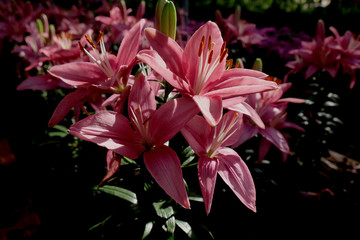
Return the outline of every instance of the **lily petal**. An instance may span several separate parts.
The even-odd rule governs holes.
[[[255,205],[256,197],[256,192],[254,183],[250,172],[246,164],[241,158],[233,149],[229,148],[223,148],[218,150],[218,154],[219,164],[218,172],[221,177],[224,181],[232,190],[235,194],[241,201],[243,204],[256,213],[256,203]]]
[[[145,166],[156,181],[164,190],[166,193],[182,206],[185,208],[190,209],[190,205],[185,186],[182,174],[180,161],[178,157],[174,151],[170,148],[164,145],[160,145],[153,148],[143,154]]]
[[[262,120],[258,114],[248,103],[244,102],[238,104],[229,106],[230,107],[226,107],[227,109],[239,112],[244,114],[250,117],[253,122],[259,127],[263,129],[265,128],[265,126]]]
[[[208,214],[209,214],[211,209],[214,191],[219,163],[217,159],[212,159],[204,156],[199,158],[198,167],[198,177],[202,194],[204,201],[206,212]]]
[[[127,118],[124,116],[115,112],[107,111],[101,111],[82,120],[72,125],[69,130],[69,133],[81,139],[95,143],[126,157],[134,159],[138,158],[141,153],[146,149],[142,144],[142,138],[133,131]]]
[[[68,114],[71,109],[77,105],[83,104],[86,100],[88,96],[89,96],[94,92],[90,89],[86,89],[80,88],[75,91],[65,96],[60,102],[55,109],[50,120],[49,121],[48,126],[51,127],[55,126],[57,124]]]
[[[145,28],[145,34],[153,49],[158,52],[159,55],[164,59],[166,59],[166,64],[170,70],[180,77],[184,79],[184,75],[182,65],[182,61],[183,51],[181,47],[173,39],[162,33],[153,28]]]
[[[169,140],[179,132],[189,120],[199,112],[199,110],[194,102],[191,98],[185,97],[177,98],[169,101],[156,110],[149,120],[149,129],[153,140],[156,145],[160,145]]]
[[[204,118],[198,115],[195,115],[181,130],[182,134],[196,154],[200,156],[202,155],[206,155],[207,151],[206,147],[210,144],[209,141],[209,135],[211,131],[211,127],[206,121]]]
[[[267,127],[264,129],[260,129],[259,132],[260,134],[277,147],[280,151],[288,153],[290,151],[289,148],[288,143],[286,139],[282,133],[276,129],[271,127]]]
[[[193,96],[193,99],[199,108],[204,117],[208,123],[212,126],[216,126],[219,122],[221,120],[222,114],[222,101],[221,97],[215,95],[213,96],[206,96],[197,95]]]
[[[182,90],[187,92],[189,91],[189,87],[187,83],[185,82],[178,76],[169,70],[168,66],[167,65],[157,52],[153,50],[141,50],[137,56],[138,60],[139,59],[148,65],[155,71],[165,78],[167,82],[168,82],[175,88],[180,91]]]
[[[46,75],[41,75],[29,77],[27,78],[18,85],[16,89],[19,91],[22,90],[47,90],[54,89],[57,87],[67,88],[71,88],[73,87],[60,80],[56,79],[55,79],[48,74],[44,74]]]
[[[128,111],[131,116],[136,112],[133,112],[139,110],[142,118],[145,122],[146,121],[156,109],[156,106],[155,95],[148,82],[148,81],[145,80],[145,76],[141,74],[140,73],[134,84],[130,92],[129,96]],[[132,116],[135,117],[137,116]]]
[[[75,86],[84,86],[94,84],[96,85],[107,79],[107,77],[101,69],[93,63],[83,62],[71,62],[63,64],[59,65],[56,65],[50,68],[49,73],[53,76],[60,79],[64,82],[70,85]]]
[[[130,65],[132,61],[134,61],[136,57],[137,51],[138,53],[139,43],[140,43],[142,30],[145,24],[145,19],[141,19],[140,21],[133,26],[125,36],[121,43],[116,59],[116,66],[117,68],[122,65]]]

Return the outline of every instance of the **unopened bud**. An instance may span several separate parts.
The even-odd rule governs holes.
[[[145,15],[145,10],[146,4],[144,0],[142,0],[139,5],[137,9],[136,16],[136,20],[139,21],[142,17],[143,19],[144,13]]]
[[[175,39],[176,35],[177,19],[176,10],[175,6],[172,1],[168,1],[164,6],[161,18],[161,31],[173,39]]]
[[[156,5],[155,14],[155,28],[160,31],[161,31],[161,19],[162,13],[164,6],[167,1],[168,0],[158,0]]]
[[[159,0],[157,5],[156,7],[155,26],[158,30],[165,34],[173,39],[175,39],[176,35],[177,19],[176,10],[174,3],[171,1],[163,0]]]
[[[256,58],[253,65],[252,69],[255,70],[262,71],[263,69],[263,64],[261,58]]]

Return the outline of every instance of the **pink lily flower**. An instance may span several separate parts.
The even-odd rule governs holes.
[[[145,79],[144,75],[139,75],[132,88],[129,97],[128,111],[130,122],[125,116],[113,111],[102,111],[77,122],[70,127],[69,132],[75,136],[82,139],[93,142],[114,152],[132,159],[136,159],[142,156],[146,167],[150,173],[165,192],[182,206],[186,208],[190,208],[189,202],[182,176],[180,161],[174,151],[163,143],[171,139],[186,123],[190,119],[198,112],[196,105],[187,97],[178,98],[167,102],[158,109],[156,109],[156,105],[155,96],[149,84]]]
[[[207,123],[205,119],[197,115],[190,120],[181,131],[188,143],[199,157],[198,166],[198,176],[207,215],[210,212],[212,203],[217,174],[217,172],[227,185],[228,185],[243,204],[256,213],[255,199],[256,201],[256,193],[254,183],[250,172],[245,163],[235,151],[227,146],[231,145],[240,137],[241,133],[242,116],[236,112],[228,111],[217,126],[212,127]]]
[[[240,10],[241,9],[237,8],[234,14],[229,15],[228,18],[223,18],[220,11],[216,11],[216,22],[219,26],[222,32],[222,35],[225,41],[229,44],[237,41],[241,42],[244,48],[252,45],[256,45],[261,43],[261,41],[265,39],[260,33],[255,24],[247,22],[246,20],[240,19]]]
[[[285,75],[284,81],[286,82],[289,75],[297,73],[306,68],[305,76],[305,80],[309,78],[316,72],[321,69],[326,70],[332,77],[336,77],[339,67],[339,60],[340,56],[339,52],[333,50],[330,46],[334,39],[332,36],[326,37],[325,32],[325,28],[323,20],[319,20],[317,24],[317,30],[315,38],[310,42],[301,42],[302,48],[293,50],[288,53],[295,55],[296,60],[286,63],[287,68],[288,67],[292,69]]]
[[[111,27],[111,31],[113,38],[113,42],[116,43],[121,42],[131,27],[141,20],[144,15],[145,11],[145,1],[141,1],[139,5],[135,16],[128,15],[132,12],[132,9],[127,9],[125,1],[121,1],[120,5],[112,7],[110,11],[109,16],[95,16],[95,20],[103,23],[103,25]]]
[[[249,95],[246,101],[256,110],[266,127],[262,129],[255,125],[252,120],[245,116],[244,117],[244,122],[242,128],[242,134],[231,146],[235,148],[256,135],[260,134],[264,137],[261,141],[259,148],[259,161],[262,161],[270,149],[271,144],[275,145],[279,150],[283,152],[283,161],[286,161],[287,156],[290,151],[287,139],[285,137],[280,131],[281,129],[290,127],[304,132],[303,128],[293,123],[286,121],[286,109],[288,103],[303,103],[304,99],[292,98],[281,98],[284,92],[288,90],[291,86],[291,83],[284,83],[279,85],[280,89],[277,91],[266,92]]]
[[[339,32],[333,27],[328,28],[332,31],[335,36],[334,44],[329,47],[333,48],[333,49],[340,52],[341,56],[339,61],[344,73],[348,73],[351,75],[350,90],[354,87],[356,81],[356,77],[355,70],[360,68],[360,39],[358,36],[357,40],[350,31],[346,31],[344,35],[340,36]]]
[[[117,56],[107,53],[102,38],[98,41],[101,49],[101,53],[98,52],[94,43],[88,37],[88,43],[92,46],[94,54],[92,54],[83,48],[84,51],[93,62],[74,62],[53,66],[48,72],[53,76],[60,79],[64,82],[77,88],[75,91],[67,95],[59,104],[56,108],[49,122],[49,126],[53,126],[63,119],[66,115],[74,106],[83,104],[84,102],[89,101],[95,96],[99,96],[104,93],[123,93],[128,86],[128,79],[132,68],[136,62],[136,56],[143,27],[146,20],[141,20],[130,30],[122,42],[119,50]],[[94,55],[98,57],[97,60]]]
[[[145,34],[151,46],[155,50],[143,50],[138,54],[138,58],[149,66],[163,77],[177,90],[184,96],[186,95],[191,96],[210,125],[214,126],[221,120],[223,108],[228,108],[249,114],[257,120],[256,114],[244,101],[247,95],[252,93],[276,89],[278,84],[260,79],[266,77],[266,74],[258,71],[238,68],[225,71],[226,63],[226,59],[228,52],[226,45],[221,36],[221,32],[216,24],[209,21],[198,29],[192,36],[186,45],[184,50],[172,39],[153,28],[145,28]],[[263,123],[257,121],[260,125]]]

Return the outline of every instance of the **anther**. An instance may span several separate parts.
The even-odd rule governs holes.
[[[203,51],[204,44],[205,40],[205,36],[202,37],[199,47],[198,56],[199,57],[200,57]]]
[[[212,36],[210,35],[209,34],[208,41],[208,50],[211,50],[213,46],[212,40]]]
[[[78,43],[81,51],[85,54],[86,54],[86,53],[83,46],[80,41]]]
[[[231,68],[233,64],[233,60],[231,59],[227,60],[226,61],[225,69],[227,70]]]
[[[224,59],[224,57],[225,59],[228,52],[228,50],[226,47],[225,50],[222,51],[220,57],[219,62],[221,63]]]
[[[224,51],[226,46],[226,42],[224,41],[222,45],[220,53],[224,53],[222,52]]]
[[[98,37],[96,41],[96,45],[97,43],[98,45],[101,40],[104,34],[102,31],[99,31],[99,33]]]
[[[95,45],[90,38],[89,35],[85,35],[85,37],[87,41],[91,46],[93,49],[96,49],[96,46]]]
[[[213,56],[213,50],[211,50],[208,57],[208,64],[210,64]]]

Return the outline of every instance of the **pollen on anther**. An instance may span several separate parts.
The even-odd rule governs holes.
[[[86,53],[83,46],[80,41],[78,43],[81,51],[85,54],[86,54]]]
[[[226,56],[228,52],[228,50],[226,47],[225,50],[224,49],[221,53],[219,62],[221,63],[224,59]]]
[[[203,51],[204,43],[205,39],[204,41],[205,38],[204,35],[200,43],[198,53],[198,57],[200,57]]]
[[[224,51],[226,46],[226,42],[224,41],[222,45],[220,53],[224,53],[222,52]]]
[[[92,48],[96,49],[96,46],[92,41],[89,36],[90,35],[85,35],[85,37],[87,41],[91,46]]]
[[[211,50],[208,57],[208,64],[210,64],[213,56],[213,50]]]
[[[211,50],[213,47],[214,46],[212,42],[212,37],[213,36],[209,35],[208,40],[208,50]]]
[[[97,43],[98,45],[101,40],[104,34],[102,31],[99,31],[99,33],[98,37],[96,41],[96,45]]]

